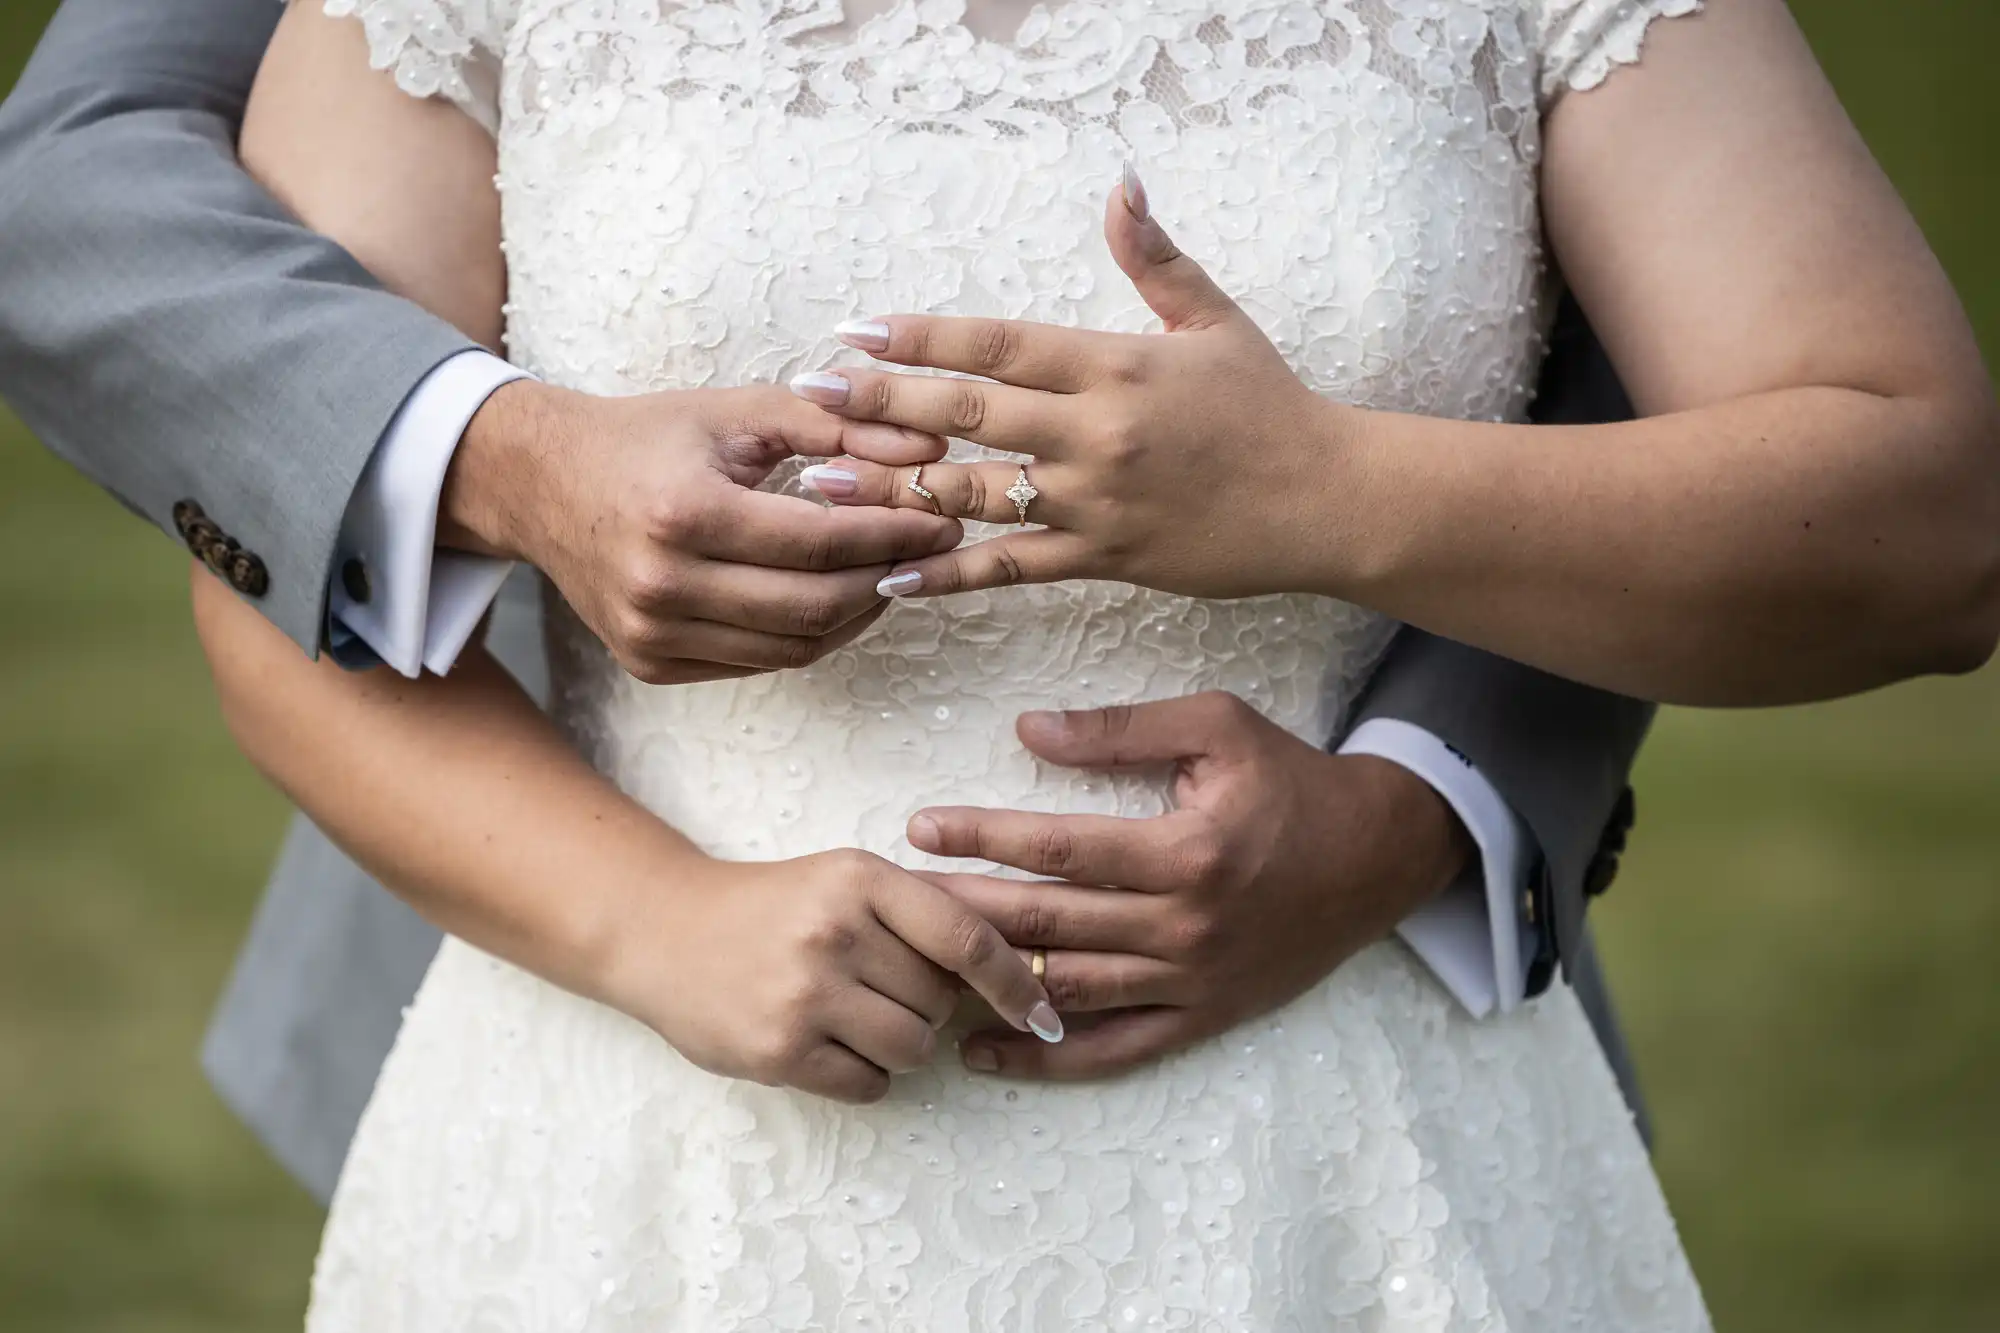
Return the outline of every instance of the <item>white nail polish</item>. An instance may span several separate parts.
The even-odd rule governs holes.
[[[1146,189],[1129,158],[1123,165],[1122,176],[1122,193],[1124,203],[1133,216],[1140,222],[1148,221],[1150,214]]]
[[[1025,1020],[1030,1030],[1045,1043],[1054,1044],[1063,1040],[1064,1028],[1059,1016],[1050,1004],[1044,1001],[1037,1004],[1028,1014]]]
[[[846,377],[832,372],[817,371],[804,373],[794,377],[789,383],[790,390],[802,399],[823,406],[838,406],[847,402],[852,386]]]
[[[850,470],[832,465],[819,464],[807,467],[800,474],[801,483],[814,491],[831,498],[850,498],[858,490],[859,476]]]
[[[922,575],[919,571],[910,570],[890,575],[880,580],[876,586],[877,594],[883,597],[900,597],[918,590],[922,585]]]
[[[856,349],[872,353],[886,351],[890,343],[891,329],[885,324],[877,321],[849,320],[836,326],[835,333],[841,341]]]

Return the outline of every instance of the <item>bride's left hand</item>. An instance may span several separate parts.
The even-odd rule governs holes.
[[[982,375],[986,381],[855,369],[815,372],[793,380],[794,392],[845,418],[893,423],[1031,456],[1025,472],[1036,493],[1023,515],[1008,493],[1023,471],[1016,463],[928,464],[919,479],[936,503],[911,488],[917,471],[856,458],[807,468],[804,480],[836,503],[932,508],[952,517],[1043,526],[902,565],[881,583],[885,595],[936,595],[1004,585],[1081,578],[1117,579],[1189,595],[1223,597],[1317,588],[1338,555],[1327,548],[1348,527],[1324,485],[1309,492],[1302,480],[1352,464],[1360,413],[1324,398],[1305,386],[1255,323],[1150,216],[1142,186],[1130,176],[1107,202],[1105,231],[1112,255],[1166,328],[1165,334],[1111,334],[1014,321],[902,315],[841,325],[840,337],[881,361]]]

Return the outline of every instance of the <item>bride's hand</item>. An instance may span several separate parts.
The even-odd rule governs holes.
[[[1345,522],[1322,485],[1306,490],[1301,479],[1351,465],[1359,414],[1307,389],[1251,318],[1175,245],[1147,210],[1143,188],[1130,174],[1107,204],[1105,230],[1113,256],[1166,327],[1166,335],[1109,334],[1003,320],[894,316],[840,326],[842,339],[883,361],[963,372],[998,382],[856,370],[816,373],[793,380],[793,391],[844,419],[892,423],[1031,456],[1025,472],[1036,494],[1023,512],[1009,492],[1022,473],[1013,463],[925,464],[919,482],[936,504],[913,489],[915,459],[855,458],[811,467],[804,479],[839,505],[895,505],[990,522],[1045,525],[901,566],[881,587],[887,595],[935,595],[1023,582],[1106,577],[1197,596],[1229,597],[1318,586]]]
[[[1047,1041],[1061,1040],[1062,1026],[1040,982],[994,927],[946,892],[878,857],[855,850],[836,850],[779,863],[706,861],[703,872],[671,891],[641,894],[638,916],[618,923],[600,997],[649,1024],[690,1061],[720,1075],[791,1087],[847,1102],[875,1102],[888,1091],[889,1077],[929,1063],[938,1031],[958,1004],[961,979],[1006,1021]]]

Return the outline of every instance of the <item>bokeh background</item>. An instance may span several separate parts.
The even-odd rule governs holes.
[[[1673,713],[1661,719],[1638,774],[1641,817],[1624,875],[1596,915],[1660,1130],[1659,1167],[1722,1330],[2000,1331],[2000,667],[1968,678],[1919,682],[1842,704],[1767,713]],[[286,809],[235,753],[221,729],[185,612],[184,555],[53,460],[0,409],[0,1329],[89,1333],[296,1328],[320,1215],[222,1108],[194,1067],[196,1043],[271,857]],[[1997,0],[1795,0],[1794,8],[1858,123],[1917,214],[1975,316],[1991,364],[2000,339],[2000,22]],[[0,0],[0,89],[10,86],[56,0]]]

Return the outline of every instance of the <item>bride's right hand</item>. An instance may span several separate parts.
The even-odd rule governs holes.
[[[959,522],[926,512],[827,508],[806,499],[754,490],[781,461],[794,455],[831,456],[861,448],[911,465],[943,457],[943,440],[883,423],[844,423],[771,386],[599,397],[523,380],[501,387],[473,417],[450,464],[440,504],[439,541],[448,546],[528,561],[550,577],[570,605],[630,674],[649,683],[684,683],[807,665],[859,635],[885,605],[875,586],[893,562],[950,550],[963,536]]]
[[[930,1062],[937,1036],[959,1001],[961,979],[1014,1027],[1060,1041],[1062,1026],[1039,980],[993,926],[939,888],[872,854],[844,848],[781,862],[706,861],[698,874],[666,891],[643,893],[637,919],[624,921],[613,935],[604,999],[649,1025],[694,1064],[720,1075],[798,1089],[846,1102],[867,1103],[886,1095],[890,1077]]]

